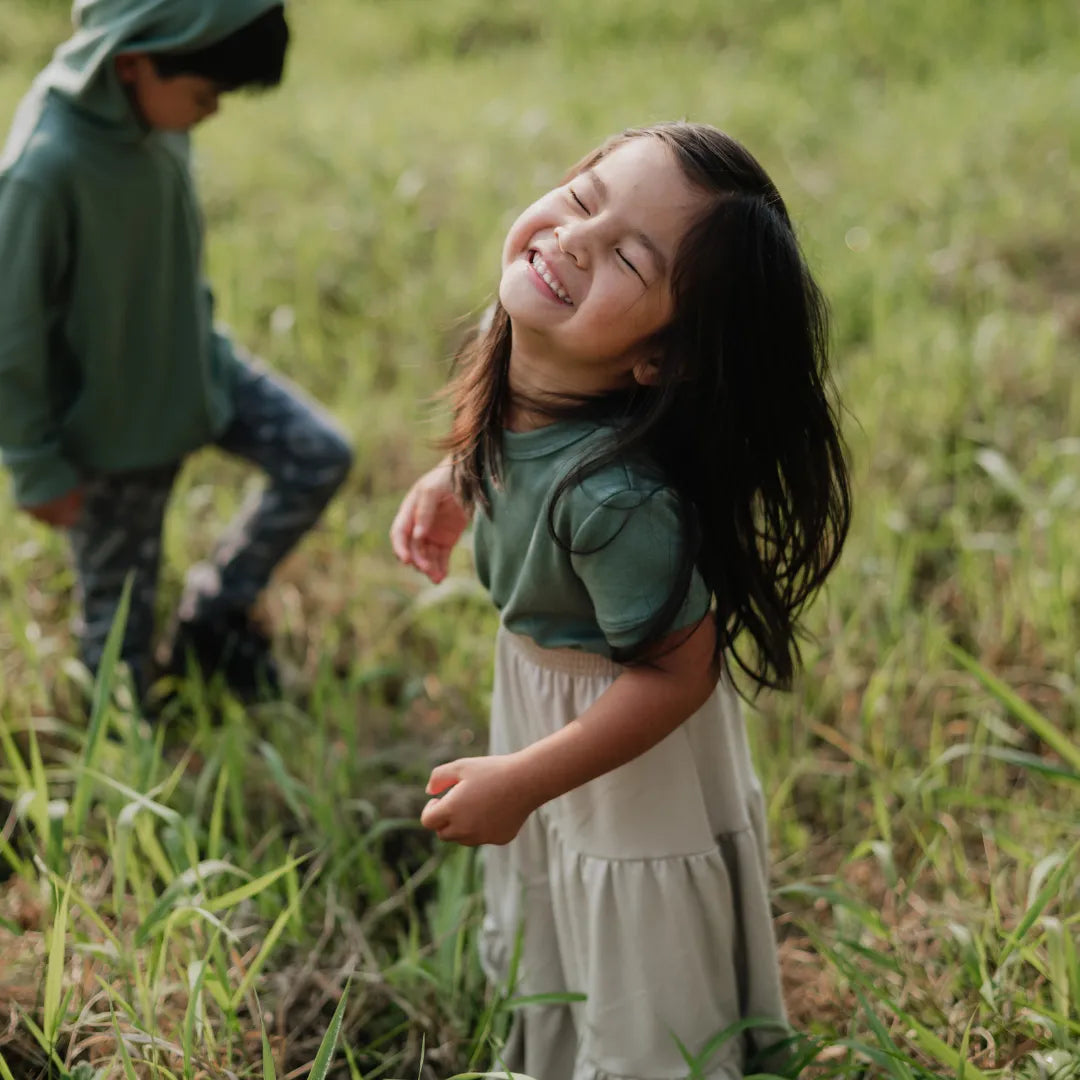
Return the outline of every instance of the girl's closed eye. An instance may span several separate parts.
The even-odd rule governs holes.
[[[568,188],[569,192],[577,206],[588,216],[591,213],[573,188]]]
[[[630,261],[621,249],[616,249],[616,254],[623,264],[631,270],[639,279],[647,288],[647,283],[632,261]]]

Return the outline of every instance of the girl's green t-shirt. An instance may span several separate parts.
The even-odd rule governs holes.
[[[505,432],[503,474],[499,487],[487,483],[491,512],[477,511],[474,533],[476,569],[509,631],[530,637],[545,648],[570,647],[607,656],[615,649],[639,644],[649,623],[675,586],[685,541],[676,494],[644,469],[625,462],[603,468],[569,489],[556,502],[553,537],[549,528],[549,508],[560,481],[611,432],[591,422],[562,421],[529,432]],[[709,592],[695,569],[685,600],[670,628],[671,632],[698,621],[709,608]]]

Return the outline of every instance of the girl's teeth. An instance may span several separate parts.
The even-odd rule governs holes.
[[[546,264],[543,260],[539,253],[535,253],[531,261],[534,268],[561,301],[570,305],[571,301],[565,291],[552,276]]]

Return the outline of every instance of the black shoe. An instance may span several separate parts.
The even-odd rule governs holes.
[[[220,675],[233,693],[244,701],[279,697],[281,692],[279,672],[271,652],[271,638],[243,611],[230,611],[205,618],[181,621],[178,625],[166,667],[167,674],[182,676],[188,673],[189,663],[193,663],[207,682]]]

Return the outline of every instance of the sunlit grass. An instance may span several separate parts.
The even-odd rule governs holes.
[[[514,212],[601,138],[622,126],[681,116],[715,122],[747,141],[780,184],[832,302],[838,379],[848,412],[858,511],[849,548],[812,617],[805,672],[794,695],[761,697],[748,720],[769,808],[776,908],[789,1003],[808,1077],[1068,1077],[1080,1061],[1079,871],[1080,745],[1080,380],[1076,379],[1080,283],[1077,80],[1080,33],[1075,5],[1039,0],[1008,5],[704,0],[550,1],[327,0],[292,7],[298,40],[285,87],[269,96],[234,101],[195,138],[219,308],[239,338],[328,404],[353,435],[359,461],[347,491],[284,569],[267,604],[294,690],[290,703],[246,711],[190,686],[183,716],[156,730],[132,716],[121,681],[86,705],[67,630],[73,580],[61,538],[0,507],[0,875],[0,1014],[17,1020],[0,1031],[0,1076],[260,1076],[319,1075],[436,1080],[491,1066],[514,1004],[486,989],[476,960],[477,868],[470,852],[441,849],[416,823],[430,764],[483,746],[493,618],[461,552],[451,584],[434,590],[392,563],[385,533],[402,489],[433,456],[440,415],[431,402],[466,318],[491,292],[502,233]],[[206,552],[248,476],[209,452],[185,468],[167,525],[162,617],[176,600],[184,566]],[[68,25],[65,2],[0,0],[0,103],[4,116]]]

